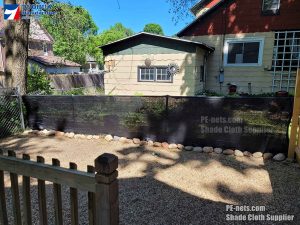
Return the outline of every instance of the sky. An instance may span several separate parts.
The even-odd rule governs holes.
[[[74,5],[80,5],[89,11],[98,27],[100,32],[108,28],[118,22],[120,22],[125,26],[132,29],[135,32],[139,32],[143,30],[145,24],[150,23],[157,23],[161,25],[164,31],[165,35],[171,36],[175,34],[185,27],[188,23],[192,21],[193,17],[185,18],[176,25],[172,20],[173,15],[169,13],[170,6],[167,0],[119,0],[119,5],[117,0],[67,0]]]

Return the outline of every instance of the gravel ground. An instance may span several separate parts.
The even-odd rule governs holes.
[[[300,224],[300,170],[299,165],[285,161],[281,163],[259,159],[211,154],[195,152],[185,152],[177,150],[166,150],[150,147],[138,147],[132,144],[122,144],[118,142],[107,142],[103,140],[80,140],[63,138],[39,137],[11,137],[0,141],[0,148],[15,150],[17,154],[28,153],[33,158],[38,155],[45,157],[47,163],[51,163],[51,158],[59,158],[63,167],[68,167],[68,162],[74,162],[78,164],[78,169],[86,171],[86,165],[92,165],[95,158],[105,152],[113,153],[119,157],[120,205],[120,224],[137,225],[149,224],[154,225],[173,225],[197,224],[201,225],[226,224]],[[259,215],[276,214],[290,214],[295,215],[294,222],[269,222],[265,221],[239,222],[226,221],[226,214],[242,215],[255,214]],[[253,206],[265,206],[265,212],[225,212],[228,204]],[[86,193],[79,193],[80,213],[80,224],[87,224],[87,204]],[[38,224],[38,215],[36,181],[32,179],[33,212],[34,224]],[[68,188],[65,187],[63,192],[64,204],[64,217],[66,224],[70,224],[69,217],[69,209]],[[53,186],[49,183],[47,187],[49,219],[49,224],[54,224],[51,195]],[[6,182],[8,195],[10,195],[9,186],[9,178]],[[11,199],[7,204],[11,207]]]

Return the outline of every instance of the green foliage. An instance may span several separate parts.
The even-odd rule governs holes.
[[[54,15],[46,15],[42,16],[40,22],[53,37],[55,41],[54,44],[54,53],[65,58],[76,62],[81,64],[85,63],[86,59],[86,55],[89,53],[93,56],[99,56],[94,52],[90,52],[88,51],[92,49],[91,45],[95,42],[91,42],[93,36],[97,35],[98,29],[91,16],[87,10],[80,6],[74,6],[69,3],[55,3],[51,9],[52,11],[56,11]]]
[[[145,117],[144,119],[144,115],[143,113],[139,113],[131,112],[133,113],[128,113],[125,117],[123,122],[126,127],[131,128],[138,127],[143,125],[146,124]]]
[[[78,88],[74,89],[65,91],[62,92],[62,95],[84,95],[84,88]]]
[[[118,40],[127,37],[131,36],[135,33],[130,29],[125,27],[120,23],[116,23],[115,25],[110,27],[110,29],[104,31],[98,36],[100,45],[104,45]]]
[[[34,67],[28,69],[27,86],[27,93],[39,92],[40,93],[47,94],[51,94],[52,93],[52,89],[50,85],[50,80],[47,75],[45,71],[36,65],[32,66]]]
[[[159,24],[149,23],[151,24],[146,24],[143,31],[146,32],[160,35],[164,35],[163,29],[162,28]]]

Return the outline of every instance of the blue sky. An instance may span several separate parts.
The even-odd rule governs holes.
[[[188,18],[185,18],[176,25],[174,23],[172,20],[173,15],[169,13],[170,5],[166,0],[119,0],[120,8],[119,8],[117,0],[68,0],[74,5],[81,5],[89,11],[98,27],[100,32],[105,29],[107,29],[111,26],[118,22],[120,22],[125,26],[132,29],[134,32],[138,32],[142,31],[145,24],[150,23],[156,23],[160,24],[163,28],[165,35],[172,35],[178,32],[190,22],[192,21],[192,17]]]

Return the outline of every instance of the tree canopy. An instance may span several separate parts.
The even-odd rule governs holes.
[[[97,35],[98,29],[91,16],[87,10],[80,6],[74,6],[69,3],[57,3],[50,9],[56,12],[54,15],[46,15],[41,18],[41,23],[53,37],[55,41],[54,46],[54,54],[65,57],[67,59],[80,63],[84,63],[89,49],[87,46],[91,37]]]
[[[190,12],[190,8],[191,8],[200,0],[166,0],[170,5],[169,13],[173,14],[173,20],[176,24],[179,21],[191,16]]]
[[[159,24],[151,23],[150,24],[146,24],[143,31],[146,32],[160,35],[164,35],[163,29],[162,28]]]
[[[81,64],[85,63],[87,54],[91,56],[102,65],[103,57],[99,46],[118,40],[125,37],[133,35],[133,31],[125,27],[120,22],[99,34],[98,33],[98,29],[91,16],[88,11],[80,6],[74,6],[69,3],[56,3],[52,9],[56,12],[54,15],[42,16],[41,23],[53,37],[55,42],[53,48],[55,54],[57,55]]]
[[[88,46],[87,44],[89,54],[97,59],[100,64],[103,64],[103,55],[101,49],[98,47],[109,43],[110,43],[129,36],[131,36],[135,33],[130,29],[125,27],[120,23],[116,23],[113,27],[112,25],[108,30],[105,30],[96,36],[90,36],[88,39]]]

